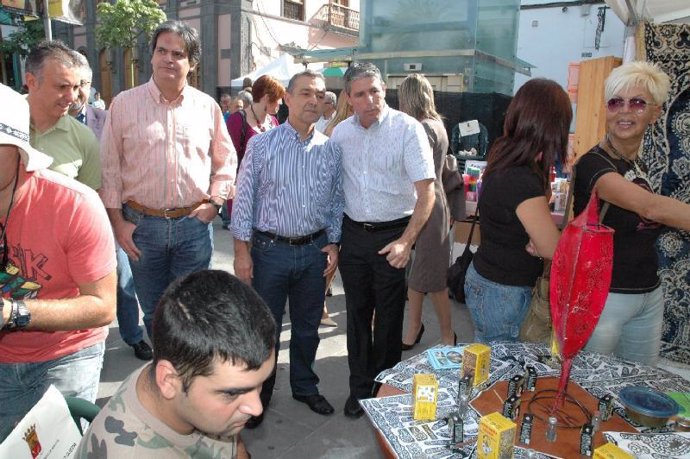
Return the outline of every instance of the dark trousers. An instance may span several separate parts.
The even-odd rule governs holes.
[[[293,395],[311,395],[319,393],[317,386],[319,379],[313,369],[315,357],[320,340],[318,333],[325,296],[325,280],[323,273],[326,267],[327,255],[320,250],[328,243],[325,233],[309,244],[291,246],[283,242],[279,242],[259,233],[255,233],[252,239],[251,255],[254,267],[252,285],[268,306],[276,322],[276,361],[280,347],[280,335],[286,303],[288,300],[291,325],[291,336],[289,348],[290,364],[290,383]],[[269,404],[276,379],[275,368],[273,374],[264,382],[260,397],[265,408]]]
[[[379,250],[402,235],[405,227],[375,232],[368,232],[345,217],[343,224],[342,242],[339,260],[339,268],[343,281],[346,298],[347,322],[347,338],[348,360],[350,372],[350,394],[358,399],[371,397],[374,377],[380,372],[392,367],[400,361],[405,298],[405,270],[392,267],[384,256],[378,254]],[[371,323],[375,311],[373,335]]]

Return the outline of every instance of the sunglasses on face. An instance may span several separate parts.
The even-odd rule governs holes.
[[[649,103],[643,99],[639,98],[635,98],[625,99],[617,97],[616,98],[612,98],[607,101],[607,109],[612,113],[616,113],[624,109],[626,102],[629,110],[635,113],[641,113],[645,111],[648,105],[656,105],[652,103]]]

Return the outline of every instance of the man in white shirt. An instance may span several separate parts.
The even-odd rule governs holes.
[[[385,101],[385,88],[379,69],[371,63],[356,63],[345,73],[345,95],[355,114],[337,125],[330,139],[342,148],[343,186],[345,204],[339,268],[342,276],[346,297],[348,362],[350,370],[350,394],[344,409],[345,416],[357,418],[364,413],[357,400],[369,397],[375,389],[373,378],[382,370],[390,368],[400,361],[403,317],[406,291],[405,270],[416,238],[429,217],[434,201],[434,163],[429,141],[422,125],[410,116],[388,107]],[[372,319],[376,315],[372,338]]]

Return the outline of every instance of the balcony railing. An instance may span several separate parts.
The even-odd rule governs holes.
[[[359,32],[359,11],[354,10],[337,4],[325,4],[320,8],[315,16],[315,19],[322,21],[331,26],[353,32]]]

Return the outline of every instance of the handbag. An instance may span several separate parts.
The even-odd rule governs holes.
[[[447,285],[449,291],[458,302],[465,303],[465,295],[464,288],[466,273],[472,261],[474,254],[470,249],[470,246],[472,239],[475,226],[478,220],[478,212],[479,208],[477,206],[466,245],[463,252],[448,269],[447,274]]]
[[[541,276],[537,278],[535,286],[532,292],[532,297],[527,314],[521,325],[519,336],[519,340],[525,342],[539,342],[548,344],[551,342],[552,328],[552,322],[550,308],[550,277],[551,263],[547,261],[544,265],[544,270]],[[568,196],[563,218],[561,229],[567,225],[568,221],[568,215],[571,209],[574,192],[575,174],[575,168],[573,168],[571,179],[571,188],[568,193]],[[602,222],[609,207],[609,203],[605,202],[599,215],[599,222]]]
[[[453,155],[447,154],[442,169],[442,182],[450,214],[454,221],[459,221],[464,219],[466,215],[466,206],[463,177],[458,171],[457,160]]]
[[[540,342],[548,344],[551,338],[552,328],[549,297],[550,297],[550,262],[546,262],[542,276],[538,277],[534,288],[532,292],[532,297],[527,314],[521,325],[519,336],[520,341],[527,342]]]

